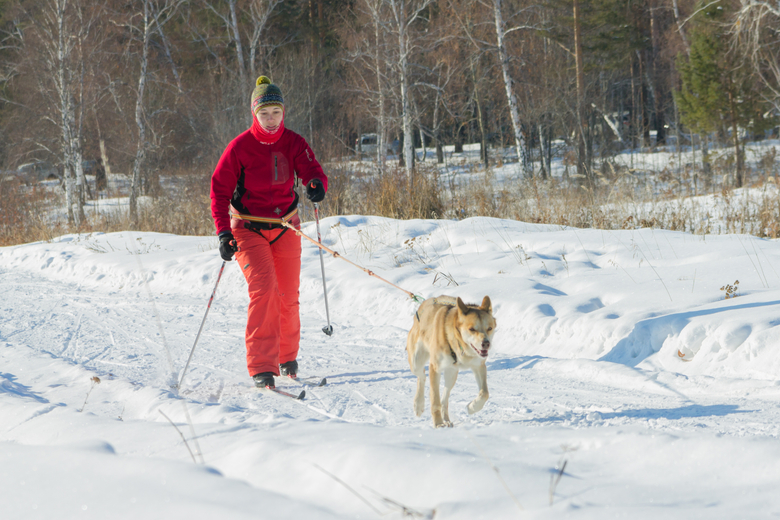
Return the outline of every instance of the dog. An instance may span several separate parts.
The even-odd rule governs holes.
[[[413,325],[408,335],[406,348],[411,371],[417,378],[417,387],[414,402],[414,413],[419,417],[424,412],[425,364],[429,364],[431,413],[435,427],[452,427],[448,412],[448,400],[460,370],[471,369],[475,375],[479,389],[478,396],[467,405],[469,415],[480,411],[489,397],[486,374],[486,362],[497,323],[492,314],[492,305],[489,297],[485,296],[481,305],[467,305],[458,297],[440,296],[425,300],[415,314]],[[440,377],[444,375],[444,395],[440,397]]]

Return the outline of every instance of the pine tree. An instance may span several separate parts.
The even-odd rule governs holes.
[[[681,77],[681,88],[675,95],[681,114],[681,121],[693,131],[706,134],[716,132],[725,135],[730,127],[736,167],[735,187],[741,187],[744,183],[744,144],[740,145],[740,129],[744,130],[746,139],[749,133],[760,131],[768,124],[761,115],[764,102],[750,73],[730,51],[727,45],[727,21],[729,14],[719,4],[704,7],[693,25],[690,38],[690,56],[678,56],[678,67]]]
[[[724,88],[725,71],[723,65],[725,50],[720,35],[701,29],[692,31],[690,58],[679,55],[678,60],[678,67],[681,77],[681,89],[674,93],[681,113],[681,122],[693,131],[704,133],[710,133],[719,129],[723,116],[722,110],[728,106],[728,95]]]

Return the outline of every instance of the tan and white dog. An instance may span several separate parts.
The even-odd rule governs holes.
[[[417,388],[414,400],[414,411],[418,417],[424,412],[425,364],[429,364],[431,411],[435,427],[452,427],[448,413],[448,400],[460,370],[470,369],[474,372],[479,388],[478,396],[466,407],[470,415],[482,409],[489,396],[486,378],[486,361],[497,322],[493,317],[490,297],[484,296],[481,306],[464,304],[461,299],[447,296],[425,299],[415,315],[414,322],[407,339],[407,352],[411,370],[417,377]],[[445,387],[443,397],[439,394],[440,379],[443,374]]]

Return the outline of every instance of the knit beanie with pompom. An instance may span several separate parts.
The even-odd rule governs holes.
[[[252,94],[251,104],[252,112],[255,116],[261,108],[274,105],[284,108],[284,102],[281,90],[277,85],[273,84],[268,76],[260,76],[256,82],[256,86]]]

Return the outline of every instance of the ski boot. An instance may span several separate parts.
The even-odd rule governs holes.
[[[256,387],[261,388],[275,388],[274,375],[272,372],[262,372],[264,373],[259,373],[253,376],[252,377]]]
[[[293,360],[280,364],[280,375],[289,377],[293,379],[297,378],[297,373],[298,365],[297,360]]]

